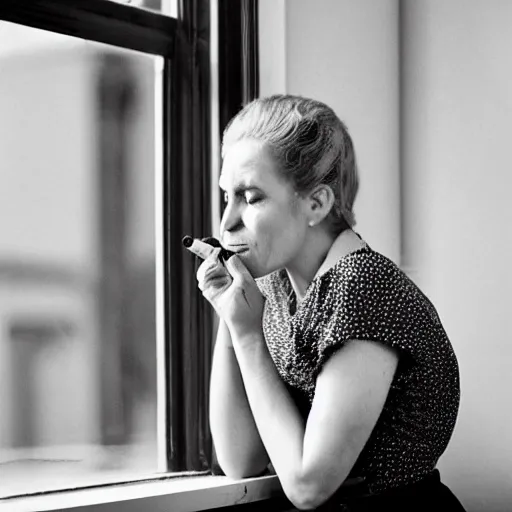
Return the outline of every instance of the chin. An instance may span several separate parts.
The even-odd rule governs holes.
[[[261,277],[262,277],[268,273],[265,272],[256,265],[252,264],[250,260],[245,258],[242,254],[239,258],[245,266],[251,275],[254,279]]]
[[[253,256],[255,255],[248,253],[243,253],[238,256],[242,262],[246,267],[249,272],[254,279],[261,278],[266,276],[270,274],[279,269],[283,268],[282,266],[276,267],[274,263],[274,265],[263,264],[262,266]]]
[[[252,265],[249,263],[244,262],[248,270],[254,279],[255,279],[264,277],[279,269],[269,268],[263,268],[256,266]]]

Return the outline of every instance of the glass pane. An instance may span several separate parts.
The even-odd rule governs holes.
[[[11,24],[0,21],[0,496],[94,484],[149,474],[157,470],[156,431],[155,248],[155,96],[160,58]]]
[[[177,0],[109,0],[119,3],[151,11],[156,12],[174,17],[177,17]]]

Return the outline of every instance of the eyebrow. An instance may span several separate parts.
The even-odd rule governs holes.
[[[262,191],[262,189],[258,186],[254,184],[249,183],[247,184],[240,184],[236,186],[234,190],[235,194],[238,194],[254,190],[258,191]],[[222,185],[220,179],[219,182],[219,186],[221,190],[226,191],[226,190]]]

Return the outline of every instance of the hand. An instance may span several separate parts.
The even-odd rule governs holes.
[[[206,299],[210,302],[218,314],[225,322],[234,338],[255,332],[260,332],[262,328],[262,322],[264,299],[253,278],[238,256],[234,255],[223,264],[219,259],[220,248],[214,248],[196,240],[189,249],[200,257],[206,258],[197,271],[198,286]]]

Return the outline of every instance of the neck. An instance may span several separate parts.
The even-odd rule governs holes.
[[[296,296],[298,303],[302,300],[311,282],[314,278],[325,259],[336,237],[322,229],[312,229],[308,234],[300,255],[297,259],[290,263],[286,268],[287,274]]]
[[[325,231],[312,232],[306,241],[300,258],[291,265],[285,268],[297,299],[297,303],[300,303],[313,279],[323,274],[332,267],[343,257],[348,254],[365,246],[365,242],[360,239],[351,229],[347,229],[336,237]]]

